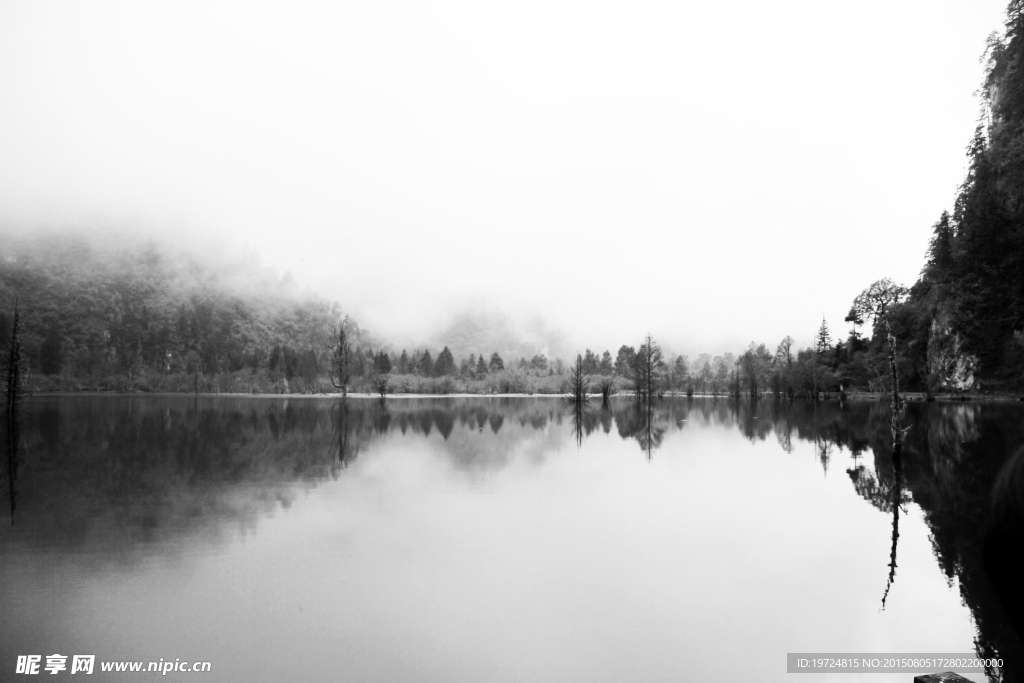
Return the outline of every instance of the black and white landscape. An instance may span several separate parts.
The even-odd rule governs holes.
[[[0,680],[142,680],[154,675],[215,681],[569,681],[786,680],[786,653],[959,653],[998,662],[963,676],[976,681],[1024,681],[1024,604],[1019,573],[1024,545],[1024,135],[1024,4],[1020,0],[733,3],[226,2],[0,2],[0,366],[5,407],[0,568]],[[910,681],[915,672],[842,674],[851,680]]]

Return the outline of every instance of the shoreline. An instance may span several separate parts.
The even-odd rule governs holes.
[[[32,393],[25,398],[38,398],[71,396],[92,397],[168,397],[310,399],[342,399],[342,393],[259,393],[227,392],[150,392],[86,391],[50,391]],[[526,398],[561,399],[565,395],[560,393],[461,393],[448,394],[402,393],[387,394],[384,399],[425,399],[474,398]],[[949,403],[976,402],[1024,402],[1024,395],[1006,392],[992,393],[936,394],[930,402]],[[885,401],[892,397],[888,392],[862,392],[852,391],[841,398],[838,392],[827,392],[819,401],[823,402],[852,401]],[[921,392],[909,392],[900,395],[905,402],[929,402],[926,395]],[[378,400],[382,398],[379,394],[362,392],[350,392],[346,397],[355,400]],[[692,398],[736,400],[734,396],[727,394],[694,393]],[[786,401],[784,397],[777,398],[770,394],[763,394],[757,400]],[[632,398],[632,394],[627,391],[611,394],[609,398]],[[665,393],[665,398],[687,398],[684,392]],[[593,393],[588,400],[600,400],[600,393]],[[796,397],[793,401],[811,401],[809,397]],[[741,399],[750,401],[751,396],[743,395]]]

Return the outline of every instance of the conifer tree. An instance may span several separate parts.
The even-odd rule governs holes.
[[[823,315],[823,317],[821,325],[816,336],[815,347],[815,351],[820,358],[830,351],[832,347],[832,342],[826,320]]]
[[[498,353],[494,352],[491,356],[489,366],[489,371],[496,372],[504,370],[504,363],[502,359]]]
[[[953,230],[950,224],[950,217],[948,211],[943,211],[939,220],[933,227],[933,235],[930,241],[927,268],[927,272],[935,282],[945,282],[950,276],[953,264],[953,254],[952,250]]]
[[[425,377],[431,376],[434,368],[433,360],[428,350],[425,350],[424,353],[419,362],[418,367],[419,374]]]
[[[454,358],[448,347],[446,345],[436,359],[434,366],[434,375],[440,377],[453,374],[456,368]]]

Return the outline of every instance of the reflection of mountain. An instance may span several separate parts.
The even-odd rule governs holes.
[[[344,475],[344,468],[372,460],[377,445],[422,440],[455,471],[471,477],[490,476],[515,462],[540,463],[563,446],[578,425],[584,451],[589,438],[634,439],[648,456],[667,446],[674,432],[705,427],[732,428],[756,443],[774,438],[788,452],[798,440],[814,444],[823,464],[848,451],[855,460],[846,470],[854,490],[871,505],[893,517],[893,548],[898,535],[898,511],[913,501],[924,511],[938,562],[950,580],[957,576],[961,595],[975,617],[978,653],[1006,659],[1005,680],[1018,680],[1024,649],[1012,634],[983,569],[981,538],[988,521],[990,489],[1003,462],[1024,440],[1024,412],[1016,405],[911,404],[908,408],[908,431],[899,479],[892,465],[887,405],[879,403],[833,404],[752,402],[727,399],[683,399],[655,402],[649,414],[627,399],[613,399],[610,409],[585,408],[576,419],[558,398],[450,398],[377,401],[307,399],[72,397],[28,400],[22,413],[20,465],[16,482],[15,531],[0,537],[0,544],[83,546],[87,544],[109,552],[76,554],[77,562],[101,562],[97,558],[117,557],[122,563],[139,561],[138,547],[159,554],[183,537],[217,543],[227,528],[255,529],[261,517],[289,504],[303,490]],[[10,506],[8,486],[3,489],[5,510]],[[885,560],[895,572],[895,553]]]
[[[393,400],[383,407],[376,401],[299,399],[79,397],[41,398],[26,403],[21,422],[21,470],[16,480],[5,467],[4,504],[18,503],[12,520],[19,533],[4,539],[72,547],[85,543],[116,550],[136,543],[156,545],[183,535],[216,539],[226,526],[254,529],[260,517],[290,504],[299,491],[335,477],[367,452],[374,440],[410,434],[427,436],[457,469],[483,471],[504,468],[519,450],[538,458],[568,435],[556,429],[539,439],[551,420],[559,420],[557,400]],[[94,558],[118,553],[92,553]]]
[[[892,517],[887,597],[896,574],[900,510],[913,500],[922,508],[932,535],[935,557],[951,582],[956,576],[964,602],[971,609],[977,628],[976,648],[980,656],[1004,658],[1005,668],[999,673],[1004,681],[1024,681],[1024,646],[1013,632],[983,568],[983,532],[989,524],[990,497],[994,480],[1005,462],[1024,441],[1024,410],[1014,404],[910,404],[905,423],[910,425],[898,471],[892,460],[888,405],[880,402],[846,404],[801,402],[789,404],[766,401],[753,402],[722,399],[699,400],[656,403],[654,419],[674,430],[686,424],[734,427],[751,441],[765,440],[773,431],[782,449],[791,451],[794,438],[814,444],[819,458],[825,468],[837,449],[848,449],[856,464],[847,471],[856,492],[872,505]],[[623,438],[636,437],[644,423],[620,408],[615,412],[619,433]],[[857,461],[866,451],[872,453],[874,462],[870,469]]]
[[[1013,633],[991,586],[983,564],[983,534],[989,524],[991,490],[996,476],[1008,458],[1024,440],[1024,424],[1019,407],[1000,405],[958,405],[929,410],[919,408],[912,417],[915,427],[908,435],[903,457],[907,488],[924,511],[931,531],[936,558],[948,578],[958,577],[961,595],[974,616],[978,631],[976,643],[979,654],[990,658],[997,653],[1006,660],[1004,681],[1024,681],[1024,645]]]

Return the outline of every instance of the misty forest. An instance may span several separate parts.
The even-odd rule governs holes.
[[[281,393],[383,392],[388,393],[561,393],[574,358],[549,358],[544,349],[500,337],[490,347],[476,320],[454,326],[440,345],[399,348],[363,329],[338,305],[300,288],[291,278],[241,262],[202,255],[163,242],[120,234],[105,240],[77,232],[44,231],[6,237],[0,246],[0,348],[9,349],[15,306],[20,314],[20,362],[29,391],[95,391]],[[907,289],[892,285],[900,295],[884,319],[867,317],[854,300],[845,320],[808,320],[805,332],[815,330],[813,347],[797,348],[792,337],[754,342],[745,349],[696,354],[659,354],[654,376],[659,392],[810,397],[854,391],[884,391],[888,379],[887,339],[894,335],[900,381],[909,392],[1018,392],[1024,385],[1024,134],[1024,74],[1015,66],[1024,55],[1024,17],[1012,7],[1005,38],[990,38],[987,77],[980,90],[988,113],[967,149],[968,172],[950,211],[943,211],[929,231],[921,226],[925,258],[919,279]],[[584,370],[595,386],[608,379],[617,391],[633,389],[641,330],[625,334],[619,349],[580,350]]]
[[[0,348],[10,350],[15,308],[20,320],[18,361],[28,391],[95,391],[279,393],[561,393],[574,358],[548,358],[543,349],[503,337],[489,347],[478,321],[466,320],[449,331],[451,339],[440,347],[398,348],[364,330],[338,306],[298,287],[292,278],[239,261],[219,260],[162,242],[121,234],[105,240],[81,232],[44,232],[6,237],[0,248]],[[1015,392],[1024,387],[1024,154],[1024,75],[1014,66],[1024,53],[1024,18],[1013,14],[1005,40],[990,40],[988,76],[981,90],[991,118],[980,123],[968,150],[969,171],[950,212],[944,210],[930,230],[920,279],[908,289],[886,281],[879,282],[897,296],[884,318],[870,315],[857,297],[844,321],[808,320],[808,328],[816,327],[813,346],[799,349],[791,336],[718,355],[662,354],[658,346],[652,379],[659,393],[772,395],[811,398],[851,391],[884,392],[888,378],[888,335],[895,337],[898,374],[906,390],[926,393]],[[623,343],[617,350],[581,351],[582,369],[595,388],[604,381],[618,391],[636,388],[638,344]]]

